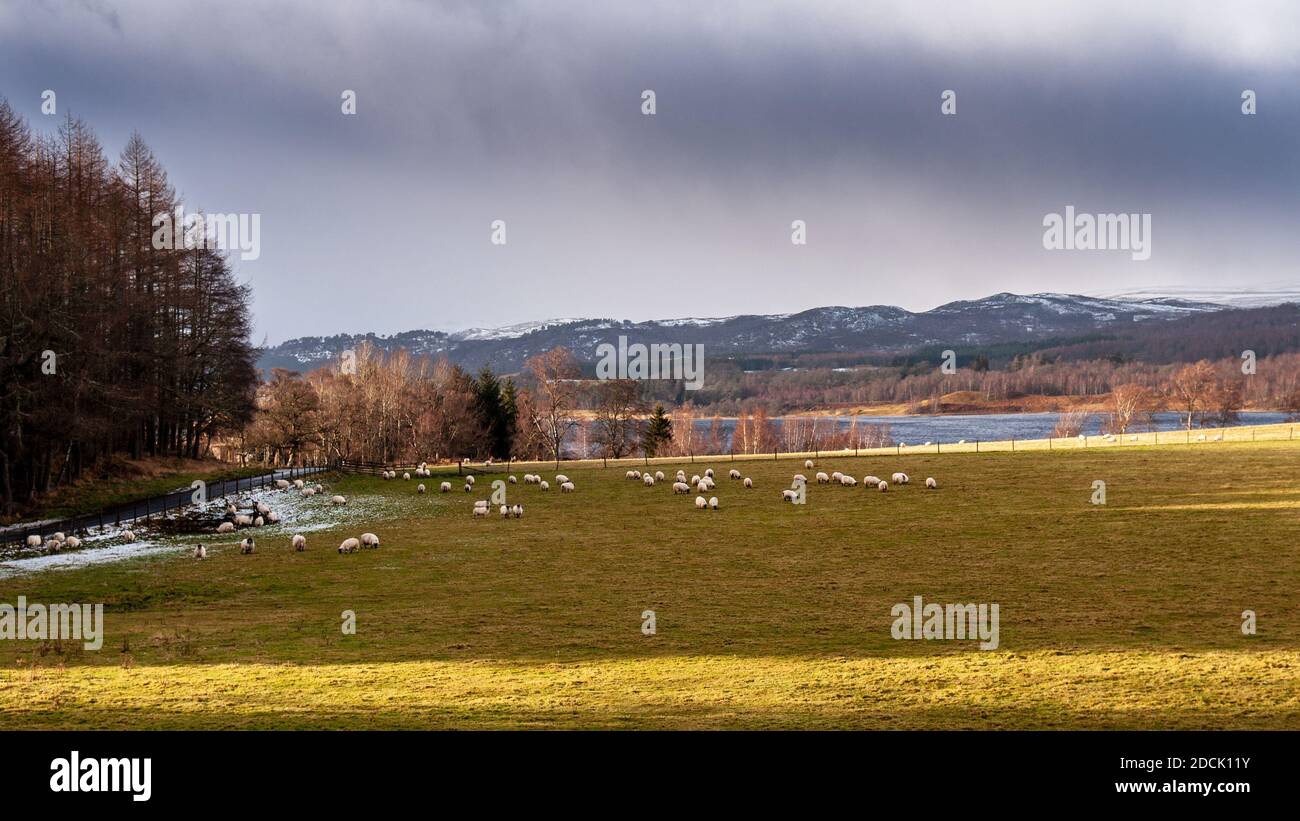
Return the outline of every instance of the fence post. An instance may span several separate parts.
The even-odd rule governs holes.
[[[1013,437],[1011,440],[1011,449],[1013,453],[1015,449],[1015,440]]]
[[[979,451],[979,441],[977,438],[975,441],[975,452],[978,453]]]

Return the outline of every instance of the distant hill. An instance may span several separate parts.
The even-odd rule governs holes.
[[[592,362],[598,345],[627,335],[629,342],[703,344],[708,356],[835,353],[896,354],[945,345],[968,351],[984,347],[1052,345],[1068,356],[1082,356],[1090,350],[1104,355],[1143,350],[1174,350],[1178,339],[1249,329],[1251,311],[1231,310],[1220,304],[1163,297],[1139,299],[1110,299],[1050,293],[1023,295],[1001,293],[978,300],[952,302],[922,313],[892,306],[822,307],[791,314],[673,319],[636,322],[607,319],[561,319],[527,323],[496,329],[474,329],[453,333],[417,329],[389,336],[370,334],[297,338],[262,350],[259,365],[266,374],[274,366],[307,372],[366,340],[387,351],[405,348],[413,354],[443,356],[472,370],[487,364],[504,374],[519,370],[528,357],[561,345],[569,348],[581,359]],[[1295,341],[1286,329],[1287,308],[1275,308],[1268,316],[1278,339]],[[1063,340],[1091,340],[1074,346],[1063,345]]]

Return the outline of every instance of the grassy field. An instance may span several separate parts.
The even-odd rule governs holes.
[[[690,497],[623,479],[625,467],[564,469],[578,486],[574,495],[510,485],[510,501],[526,505],[523,520],[471,519],[471,498],[486,498],[491,475],[479,475],[478,493],[416,496],[412,482],[340,476],[330,489],[372,504],[365,520],[311,536],[307,553],[262,538],[257,554],[243,557],[225,536],[203,563],[178,554],[0,580],[0,602],[105,602],[106,640],[98,653],[71,643],[0,641],[0,728],[519,728],[1300,728],[1300,441],[1268,441],[821,459],[816,470],[912,475],[913,484],[889,492],[811,485],[805,507],[780,502],[800,460],[736,462],[758,487],[748,492],[726,478],[728,460],[698,461],[686,471],[718,470],[721,511],[697,512]],[[917,595],[937,603],[998,603],[1001,646],[985,651],[969,641],[895,641],[890,608]],[[340,557],[333,548],[365,529],[381,534],[382,549]],[[1242,635],[1241,613],[1257,612],[1258,635]],[[1095,479],[1106,481],[1107,505],[1090,504]],[[356,635],[340,631],[342,611],[356,611]],[[642,635],[642,613],[656,611],[657,634]],[[924,490],[923,477],[936,476],[940,490]]]

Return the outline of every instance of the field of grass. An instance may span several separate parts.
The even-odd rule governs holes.
[[[780,494],[802,461],[741,461],[735,465],[758,486],[748,492],[726,478],[726,458],[686,465],[688,474],[716,468],[721,511],[697,512],[690,497],[623,479],[625,467],[569,469],[576,494],[509,485],[510,501],[526,505],[523,520],[472,519],[471,499],[487,497],[491,475],[479,475],[478,493],[416,496],[412,482],[339,476],[330,490],[373,502],[363,522],[311,535],[305,554],[264,539],[253,556],[240,556],[231,537],[218,540],[204,563],[179,554],[0,579],[0,602],[105,602],[106,639],[97,653],[71,643],[0,641],[0,728],[76,728],[1300,728],[1300,440],[824,458],[816,470],[912,475],[913,484],[889,492],[811,485],[806,506],[782,504]],[[972,641],[898,641],[891,638],[892,607],[919,595],[934,603],[998,603],[1001,646],[982,651]],[[365,529],[381,534],[383,548],[340,557],[333,548]],[[1241,613],[1257,613],[1258,635],[1242,635]],[[1107,505],[1090,504],[1095,480],[1106,481]],[[656,611],[657,634],[641,633],[643,610]],[[340,631],[344,610],[356,611],[356,635]],[[941,483],[936,492],[920,485],[931,474]]]

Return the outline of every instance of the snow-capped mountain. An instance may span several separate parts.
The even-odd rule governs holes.
[[[372,334],[298,338],[264,350],[259,366],[266,370],[274,366],[308,371],[366,340],[385,350],[406,349],[416,355],[441,355],[472,369],[486,364],[507,373],[519,369],[528,357],[563,344],[581,359],[592,361],[601,342],[616,343],[621,334],[631,342],[703,344],[711,355],[729,355],[826,351],[897,352],[938,345],[980,345],[1076,337],[1115,327],[1132,327],[1133,323],[1176,319],[1226,309],[1222,304],[1160,296],[1137,299],[1119,299],[1047,293],[1024,295],[1001,293],[982,299],[951,302],[928,311],[914,312],[893,306],[822,307],[789,314],[745,315],[717,318],[684,318],[635,322],[626,320],[575,318],[529,322],[491,329],[476,328],[454,333],[418,330],[383,337]]]

